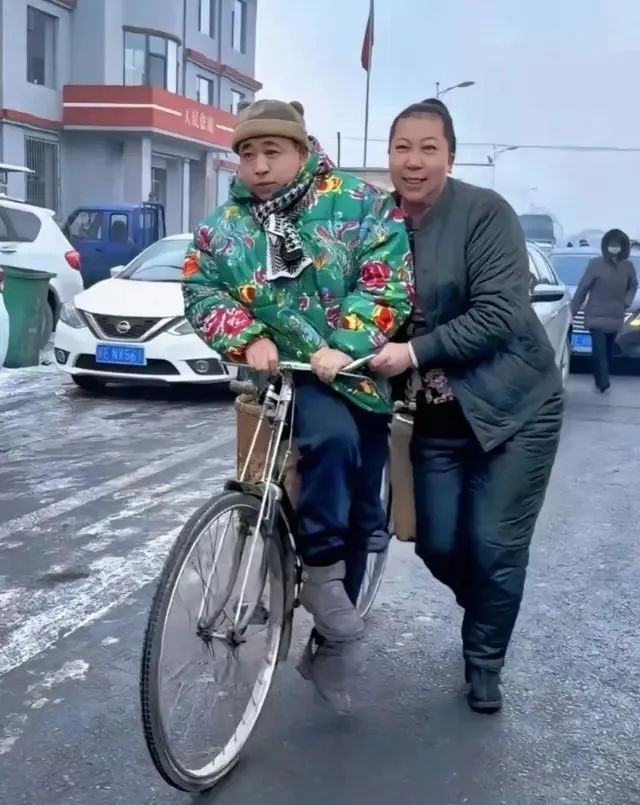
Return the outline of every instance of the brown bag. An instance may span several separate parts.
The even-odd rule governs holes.
[[[412,432],[412,425],[404,421],[394,417],[391,427],[390,449],[391,465],[390,471],[392,492],[391,521],[393,530],[399,540],[407,542],[415,541],[416,524],[412,465],[410,455],[410,444]]]

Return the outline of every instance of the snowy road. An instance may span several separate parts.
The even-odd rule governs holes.
[[[359,710],[353,721],[339,722],[324,711],[289,665],[280,670],[272,701],[244,762],[222,788],[203,802],[280,805],[363,802],[379,805],[401,797],[405,805],[477,805],[640,804],[640,653],[638,637],[640,562],[636,533],[640,514],[637,479],[640,472],[640,380],[622,377],[608,399],[594,396],[585,377],[572,378],[560,455],[535,543],[527,595],[507,674],[505,713],[492,720],[470,714],[460,697],[459,616],[448,595],[428,578],[407,546],[395,545],[376,611],[370,623],[369,658],[357,699]],[[219,392],[117,391],[102,399],[87,397],[44,367],[24,373],[0,373],[0,802],[22,805],[187,803],[190,799],[165,787],[150,766],[140,734],[137,697],[137,666],[146,613],[155,578],[175,534],[188,515],[232,473],[234,464],[234,419],[229,397]]]

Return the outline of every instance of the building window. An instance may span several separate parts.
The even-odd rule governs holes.
[[[214,105],[214,80],[202,76],[198,76],[197,81],[197,99],[200,103],[212,106]]]
[[[199,5],[199,31],[204,34],[212,38],[215,38],[215,24],[216,0],[200,0]]]
[[[27,11],[27,81],[33,84],[55,88],[56,84],[56,72],[55,68],[56,56],[56,32],[57,18],[28,6]]]
[[[59,212],[60,207],[60,173],[59,166],[60,156],[58,143],[34,137],[25,137],[25,165],[36,173],[26,175],[26,202]]]
[[[124,37],[124,84],[128,86],[147,85],[167,90],[171,92],[177,92],[178,80],[178,46],[176,42],[163,37],[126,31]]]
[[[246,53],[247,23],[247,7],[246,0],[233,0],[232,23],[232,46],[237,52]]]
[[[243,93],[236,90],[231,90],[231,99],[230,110],[232,114],[237,115],[239,111],[239,104],[245,100],[245,96]]]

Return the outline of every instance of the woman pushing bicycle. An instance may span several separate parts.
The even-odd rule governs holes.
[[[365,626],[355,606],[365,570],[369,537],[385,528],[385,516],[379,496],[388,450],[388,429],[392,408],[390,387],[380,376],[366,380],[337,376],[344,367],[382,348],[410,316],[414,290],[411,252],[403,215],[389,195],[348,174],[338,171],[306,130],[301,104],[262,100],[242,109],[233,136],[233,149],[239,155],[238,175],[231,187],[230,199],[200,227],[186,257],[183,284],[186,315],[200,337],[224,357],[266,374],[276,374],[280,359],[310,362],[314,373],[297,375],[292,427],[299,454],[300,495],[298,502],[297,549],[303,562],[301,602],[314,618],[317,639],[310,639],[300,666],[301,673],[312,680],[321,695],[341,712],[349,707],[347,684],[353,647],[363,634]]]

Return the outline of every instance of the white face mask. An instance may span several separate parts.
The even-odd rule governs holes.
[[[612,256],[616,256],[620,254],[622,250],[621,246],[613,245],[612,245],[608,247],[608,253],[612,255]]]

